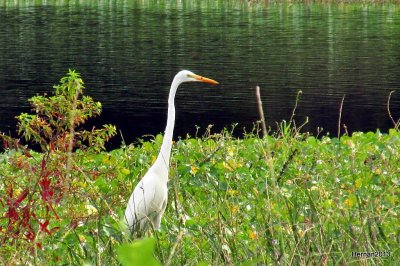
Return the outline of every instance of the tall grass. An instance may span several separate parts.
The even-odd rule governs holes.
[[[361,259],[352,256],[352,252],[369,252],[382,251],[391,252],[389,257],[362,258],[372,265],[394,264],[399,255],[399,232],[398,221],[400,161],[400,133],[391,129],[390,134],[372,133],[358,133],[338,139],[325,137],[318,139],[300,134],[296,136],[280,134],[261,139],[250,133],[242,139],[235,139],[228,130],[221,133],[208,135],[201,138],[180,140],[176,144],[171,168],[170,197],[160,232],[153,232],[156,242],[156,257],[162,263],[172,265],[197,265],[203,262],[213,265],[230,264],[276,264],[287,265],[332,264],[348,264]],[[131,146],[106,153],[85,156],[78,163],[101,172],[94,182],[84,185],[86,192],[76,198],[74,202],[81,205],[81,218],[75,214],[75,225],[64,223],[70,218],[65,213],[60,222],[55,221],[50,227],[64,225],[59,231],[50,237],[42,239],[43,249],[30,253],[17,247],[12,254],[7,253],[12,247],[2,247],[3,262],[31,261],[33,255],[37,264],[62,262],[67,264],[118,265],[116,248],[127,240],[120,222],[126,202],[134,186],[154,160],[161,143],[161,136],[157,136],[153,142],[144,142],[138,147]],[[57,209],[66,208],[60,203]]]

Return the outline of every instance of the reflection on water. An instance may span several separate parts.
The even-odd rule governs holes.
[[[166,118],[166,101],[170,83],[175,73],[183,68],[218,80],[221,84],[218,88],[200,84],[184,84],[177,93],[177,110],[176,133],[184,137],[187,132],[194,134],[196,124],[203,128],[214,123],[216,130],[236,122],[242,127],[250,127],[258,119],[253,87],[260,84],[268,124],[275,126],[275,121],[289,119],[298,89],[303,91],[296,118],[303,122],[306,116],[311,119],[307,129],[315,132],[318,125],[336,136],[339,106],[342,96],[346,94],[342,119],[350,131],[361,130],[387,129],[391,124],[386,111],[386,99],[391,90],[399,91],[392,96],[392,111],[395,118],[400,116],[400,17],[399,6],[346,4],[334,5],[303,4],[251,5],[221,1],[200,2],[194,1],[159,2],[121,1],[100,4],[96,1],[85,1],[72,4],[60,1],[55,5],[24,5],[4,4],[0,10],[0,131],[14,130],[14,116],[28,110],[27,99],[37,93],[51,92],[51,87],[71,68],[77,69],[86,81],[87,93],[104,104],[103,116],[95,123],[114,123],[121,129],[125,138],[129,142],[144,134],[155,134],[164,130]]]

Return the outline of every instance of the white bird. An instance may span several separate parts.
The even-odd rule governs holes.
[[[168,193],[167,184],[168,180],[169,166],[172,144],[173,133],[175,120],[175,110],[174,101],[176,92],[179,85],[184,82],[204,82],[214,84],[219,84],[214,80],[197,75],[187,70],[183,70],[176,74],[171,85],[168,101],[168,112],[167,123],[163,140],[160,152],[155,162],[134,189],[129,199],[125,213],[125,221],[131,232],[143,232],[149,227],[151,223],[155,230],[159,230],[162,216],[167,205]]]

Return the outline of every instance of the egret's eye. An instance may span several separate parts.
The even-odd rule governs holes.
[[[189,78],[192,78],[192,75],[191,74],[187,74],[188,79]]]

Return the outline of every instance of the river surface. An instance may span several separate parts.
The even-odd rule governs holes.
[[[160,133],[165,129],[168,91],[174,74],[183,68],[217,80],[220,86],[193,83],[181,85],[176,98],[177,115],[175,136],[195,135],[197,125],[202,133],[208,124],[213,124],[215,132],[236,122],[238,133],[245,127],[249,132],[258,118],[254,87],[260,85],[267,124],[274,129],[277,121],[290,119],[298,90],[302,91],[295,118],[299,126],[308,116],[309,122],[304,130],[314,132],[321,126],[324,132],[336,136],[341,99],[345,95],[341,120],[350,132],[376,130],[387,131],[392,125],[387,112],[387,97],[393,89],[391,108],[393,118],[400,118],[400,6],[394,4],[254,4],[236,1],[53,1],[22,2],[18,5],[8,1],[0,2],[0,131],[15,133],[16,115],[29,111],[28,98],[36,94],[52,93],[52,87],[71,68],[80,72],[86,84],[86,93],[103,104],[103,113],[94,124],[111,123],[117,125],[128,143],[143,135]]]

